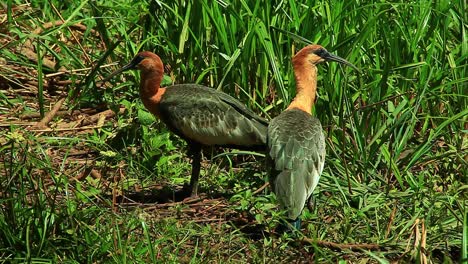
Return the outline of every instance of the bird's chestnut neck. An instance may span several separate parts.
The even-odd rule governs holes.
[[[310,114],[311,113],[311,109],[315,101],[317,85],[317,67],[313,64],[308,61],[306,54],[297,54],[293,59],[293,65],[296,82],[296,95],[291,103],[288,108],[289,109],[297,108]]]

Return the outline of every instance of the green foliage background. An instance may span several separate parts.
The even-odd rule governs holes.
[[[37,109],[27,105],[22,96],[11,98],[0,92],[1,115],[8,115],[17,104],[24,104],[23,112],[47,112],[47,95],[42,86],[42,78],[55,71],[25,57],[20,48],[30,39],[36,52],[51,57],[67,70],[90,68],[82,75],[72,72],[62,78],[76,81],[67,92],[69,108],[106,107],[116,111],[123,105],[127,110],[88,137],[51,135],[39,136],[13,125],[3,130],[0,203],[0,258],[7,259],[61,262],[165,262],[247,261],[255,262],[301,259],[329,262],[356,260],[385,263],[392,259],[421,262],[425,256],[434,263],[451,263],[467,257],[468,235],[466,202],[467,174],[467,58],[468,50],[466,1],[245,1],[150,1],[111,0],[93,1],[9,1],[5,3],[0,26],[3,41],[0,52],[5,62],[0,68],[0,76],[10,84],[26,79],[38,80]],[[294,53],[308,43],[319,44],[360,67],[360,73],[333,63],[319,66],[319,97],[313,113],[321,120],[327,134],[327,159],[324,173],[317,191],[314,212],[305,211],[305,235],[311,238],[346,243],[378,243],[386,247],[378,252],[336,252],[316,245],[295,247],[288,237],[275,238],[267,233],[259,240],[253,240],[229,222],[219,228],[190,221],[182,225],[177,217],[154,219],[134,211],[119,214],[111,212],[111,201],[97,183],[68,181],[68,164],[63,160],[57,164],[44,151],[50,148],[66,148],[85,146],[99,153],[96,166],[111,171],[124,170],[126,187],[137,181],[146,188],[156,181],[180,185],[187,179],[189,165],[185,159],[183,142],[169,135],[163,124],[149,118],[138,99],[138,73],[126,73],[106,89],[99,89],[101,79],[110,73],[109,67],[98,68],[111,62],[127,63],[140,49],[158,53],[166,65],[166,83],[200,83],[233,95],[261,115],[271,119],[282,111],[294,97],[294,77],[290,61]],[[251,193],[265,181],[263,169],[253,163],[243,164],[241,174],[220,160],[226,158],[231,162],[231,155],[213,159],[203,178],[202,187],[233,195],[229,201],[233,210],[254,215],[257,222],[272,228],[278,216],[274,207],[274,198],[266,191],[260,196]],[[48,22],[64,20],[62,25],[47,28],[38,35],[30,32]],[[79,22],[87,28],[77,40],[69,28]],[[420,225],[428,233],[425,246],[414,238]],[[46,174],[54,180],[54,187],[44,185],[39,176]],[[230,244],[214,252],[208,248],[220,242]],[[35,69],[31,72],[18,71],[15,66]],[[19,13],[15,8],[25,4],[29,6]],[[135,229],[140,236],[132,236]]]

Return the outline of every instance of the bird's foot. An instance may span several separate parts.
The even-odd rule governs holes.
[[[194,198],[198,197],[198,188],[194,188],[189,184],[184,184],[184,185],[181,191],[182,195],[184,199],[184,200],[188,198]]]
[[[281,222],[278,226],[275,231],[280,235],[286,233],[294,237],[299,237],[301,226],[301,220],[302,219],[298,218],[295,220],[285,220]]]

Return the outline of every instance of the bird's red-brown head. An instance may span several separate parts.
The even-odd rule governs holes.
[[[312,105],[314,104],[316,96],[317,84],[317,64],[327,61],[334,61],[345,64],[357,70],[357,67],[340,57],[329,53],[326,49],[319,45],[309,45],[300,50],[292,59],[296,83],[296,89],[297,91],[296,96],[288,108],[289,109],[297,108],[310,114]]]
[[[153,78],[162,79],[163,74],[164,72],[164,68],[163,63],[159,56],[151,52],[147,51],[144,51],[137,54],[132,60],[132,61],[118,70],[112,73],[102,81],[104,82],[121,73],[125,71],[130,70],[137,69],[141,71],[143,77],[148,78]]]
[[[125,69],[123,70],[137,69],[143,72],[143,73],[147,73],[151,72],[154,74],[158,74],[162,75],[164,71],[163,63],[159,56],[151,52],[147,51],[143,51],[143,52],[138,53],[130,63],[123,67]]]
[[[300,50],[292,59],[294,65],[298,65],[296,66],[302,65],[305,63],[309,63],[313,65],[316,65],[323,62],[328,61],[333,61],[341,63],[349,66],[357,70],[359,69],[349,62],[342,58],[336,55],[330,53],[324,48],[320,45],[312,44],[314,45],[309,45]]]
[[[111,74],[102,81],[104,83],[124,71],[135,69],[140,70],[140,97],[144,105],[149,111],[159,117],[159,103],[162,97],[165,92],[165,88],[160,87],[164,72],[164,69],[162,61],[158,55],[148,51],[144,51],[139,53],[133,58],[131,62]]]

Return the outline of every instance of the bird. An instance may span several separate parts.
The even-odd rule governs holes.
[[[281,113],[270,121],[267,131],[267,162],[269,170],[269,183],[277,198],[280,208],[286,212],[286,221],[278,226],[279,232],[300,230],[301,222],[300,217],[305,204],[312,194],[318,183],[324,167],[326,151],[325,144],[325,138],[320,121],[311,115],[311,110],[315,102],[317,86],[317,64],[327,61],[339,62],[358,70],[354,65],[342,58],[332,54],[320,45],[313,44],[305,47],[298,52],[292,59],[293,66],[296,83],[296,95],[286,110]]]
[[[198,186],[200,170],[201,152],[203,146],[217,146],[249,150],[266,150],[266,136],[268,121],[256,114],[230,95],[212,88],[196,84],[180,84],[164,87],[160,87],[164,72],[163,62],[159,56],[149,51],[144,51],[139,53],[126,65],[112,73],[102,81],[104,83],[113,77],[125,71],[135,69],[140,71],[139,95],[146,109],[161,120],[174,133],[186,141],[188,146],[188,153],[192,159],[192,172],[189,186],[184,186],[184,193],[190,197],[198,195]]]

